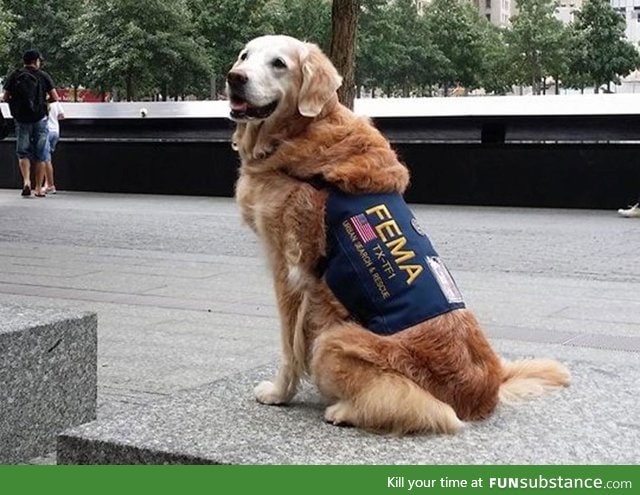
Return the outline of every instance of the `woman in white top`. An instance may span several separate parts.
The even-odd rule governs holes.
[[[64,112],[62,106],[59,101],[49,103],[48,124],[48,160],[45,161],[45,193],[56,194],[56,189],[54,179],[52,156],[59,138],[60,132],[59,120],[64,119]]]

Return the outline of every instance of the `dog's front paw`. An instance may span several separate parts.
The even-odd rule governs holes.
[[[328,407],[325,410],[324,418],[326,422],[338,426],[353,426],[353,413],[352,406],[348,403],[344,401],[340,401]]]
[[[254,388],[254,394],[259,403],[270,405],[278,405],[287,402],[287,397],[272,381],[263,381]]]

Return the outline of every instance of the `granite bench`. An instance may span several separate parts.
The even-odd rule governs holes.
[[[77,313],[55,309],[29,307],[0,304],[0,464],[22,463],[55,450],[56,434],[67,428],[91,421],[96,418],[97,382],[97,316],[93,313]]]
[[[352,428],[339,428],[323,422],[324,402],[312,386],[305,386],[289,406],[266,406],[256,403],[252,389],[256,383],[273,375],[275,368],[268,366],[248,371],[141,406],[136,409],[67,430],[58,437],[57,464],[461,464],[632,464],[638,461],[637,445],[640,440],[640,419],[629,413],[637,406],[637,397],[633,391],[640,371],[639,366],[621,362],[591,362],[580,359],[567,362],[574,376],[572,387],[514,406],[501,405],[493,416],[487,420],[470,424],[456,435],[419,435],[400,438],[376,435]],[[552,355],[553,345],[530,345],[535,355]]]

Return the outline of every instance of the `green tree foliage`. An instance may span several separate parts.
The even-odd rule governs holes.
[[[0,75],[20,65],[23,50],[36,47],[45,55],[46,67],[60,86],[84,86],[100,92],[114,91],[123,99],[145,98],[214,97],[223,93],[225,76],[243,45],[256,35],[285,34],[317,43],[328,53],[330,46],[332,0],[103,0],[0,0]],[[509,28],[496,28],[489,23],[468,0],[434,0],[428,4],[412,0],[362,0],[356,49],[355,85],[369,94],[395,96],[446,94],[456,85],[466,90],[483,87],[487,93],[504,94],[515,84],[532,85],[535,92],[545,91],[545,82],[553,79],[566,87],[583,88],[617,82],[640,64],[637,48],[624,40],[624,22],[605,0],[587,0],[575,23],[565,28],[554,16],[555,0],[518,0],[519,12]]]
[[[582,30],[578,28],[578,24],[574,22],[568,27],[567,31],[568,43],[572,48],[568,51],[568,55],[566,72],[563,76],[563,84],[569,88],[579,89],[583,92],[585,87],[589,86],[591,82],[589,71],[589,64],[587,46],[584,39]]]
[[[210,42],[215,91],[220,92],[224,86],[225,75],[235,61],[239,52],[247,41],[257,36],[275,33],[272,16],[278,10],[272,11],[268,8],[272,6],[270,0],[190,0],[192,12],[197,12],[196,19],[197,30]]]
[[[0,47],[5,46],[5,50],[11,54],[10,59],[6,60],[9,70],[22,65],[22,55],[25,50],[35,48],[41,52],[45,60],[46,69],[55,75],[55,83],[67,85],[73,82],[74,67],[80,62],[74,58],[73,53],[65,46],[65,41],[71,37],[74,30],[73,22],[82,8],[83,0],[33,0],[26,2],[22,0],[4,0],[4,7],[0,12],[0,19],[4,16],[11,15],[13,19],[10,35],[6,45],[0,43]]]
[[[396,0],[392,2],[370,1],[365,3],[361,21],[358,60],[357,64],[358,72],[357,76],[358,84],[366,88],[383,88],[388,95],[399,93],[407,97],[412,93],[430,93],[432,85],[440,79],[439,69],[448,62],[435,44],[425,16],[418,16],[415,1],[409,0]]]
[[[386,71],[395,61],[394,52],[398,50],[398,45],[392,41],[394,37],[391,33],[397,30],[387,12],[389,4],[386,0],[365,0],[363,4],[359,24],[357,43],[356,66],[356,84],[361,90],[367,88],[386,87],[390,80]]]
[[[0,0],[0,68],[4,67],[8,67],[11,65],[9,57],[10,53],[10,43],[15,27],[15,16],[9,11],[4,2],[4,0]],[[0,77],[4,76],[4,70],[0,69]]]
[[[434,0],[429,6],[425,13],[427,25],[431,33],[433,42],[444,57],[439,73],[440,79],[444,86],[444,93],[446,97],[448,87],[458,84],[468,89],[473,89],[479,87],[483,58],[482,36],[483,30],[483,22],[476,8],[466,1],[460,0]]]
[[[485,21],[484,29],[480,32],[482,33],[483,61],[479,76],[480,82],[480,86],[484,88],[487,93],[492,93],[498,95],[503,95],[509,92],[516,81],[512,70],[508,46],[505,39],[507,34],[505,30],[496,27]]]
[[[174,0],[170,3],[159,0],[86,0],[83,14],[79,18],[76,32],[69,43],[78,49],[79,57],[85,61],[84,80],[93,87],[103,91],[113,88],[123,88],[127,100],[134,100],[138,93],[151,94],[161,92],[165,98],[169,91],[175,97],[193,91],[198,92],[197,80],[208,80],[211,63],[207,49],[207,42],[203,37],[196,34],[191,12],[185,0]]]
[[[534,94],[539,94],[545,79],[549,76],[556,76],[564,72],[562,61],[566,59],[564,26],[554,15],[557,2],[553,0],[517,0],[519,12],[512,20],[513,25],[508,38],[515,78],[518,83],[532,86]]]
[[[420,13],[417,2],[410,0],[379,1],[371,0],[365,3],[360,27],[358,65],[358,81],[361,86],[382,88],[389,95],[401,94],[405,96],[431,94],[434,87],[443,86],[445,95],[450,87],[459,84],[471,89],[479,86],[484,56],[483,42],[489,29],[488,24],[470,4],[460,0],[436,0]]]
[[[573,41],[576,43],[577,51],[573,61],[574,70],[582,77],[577,79],[578,83],[587,82],[595,86],[596,93],[602,85],[606,85],[609,91],[611,81],[619,83],[620,77],[624,77],[640,66],[640,56],[636,48],[630,43],[624,39],[625,23],[623,17],[615,11],[607,0],[587,0],[577,16]]]
[[[316,43],[325,51],[329,51],[331,24],[331,0],[271,0],[266,7],[266,14],[273,33],[288,35],[306,41]]]

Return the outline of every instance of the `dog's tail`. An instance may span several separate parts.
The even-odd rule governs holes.
[[[501,402],[510,403],[518,402],[524,399],[538,396],[557,388],[570,385],[570,372],[565,366],[556,361],[548,359],[533,359],[520,361],[503,363],[502,374],[503,381],[499,390],[499,398]]]

